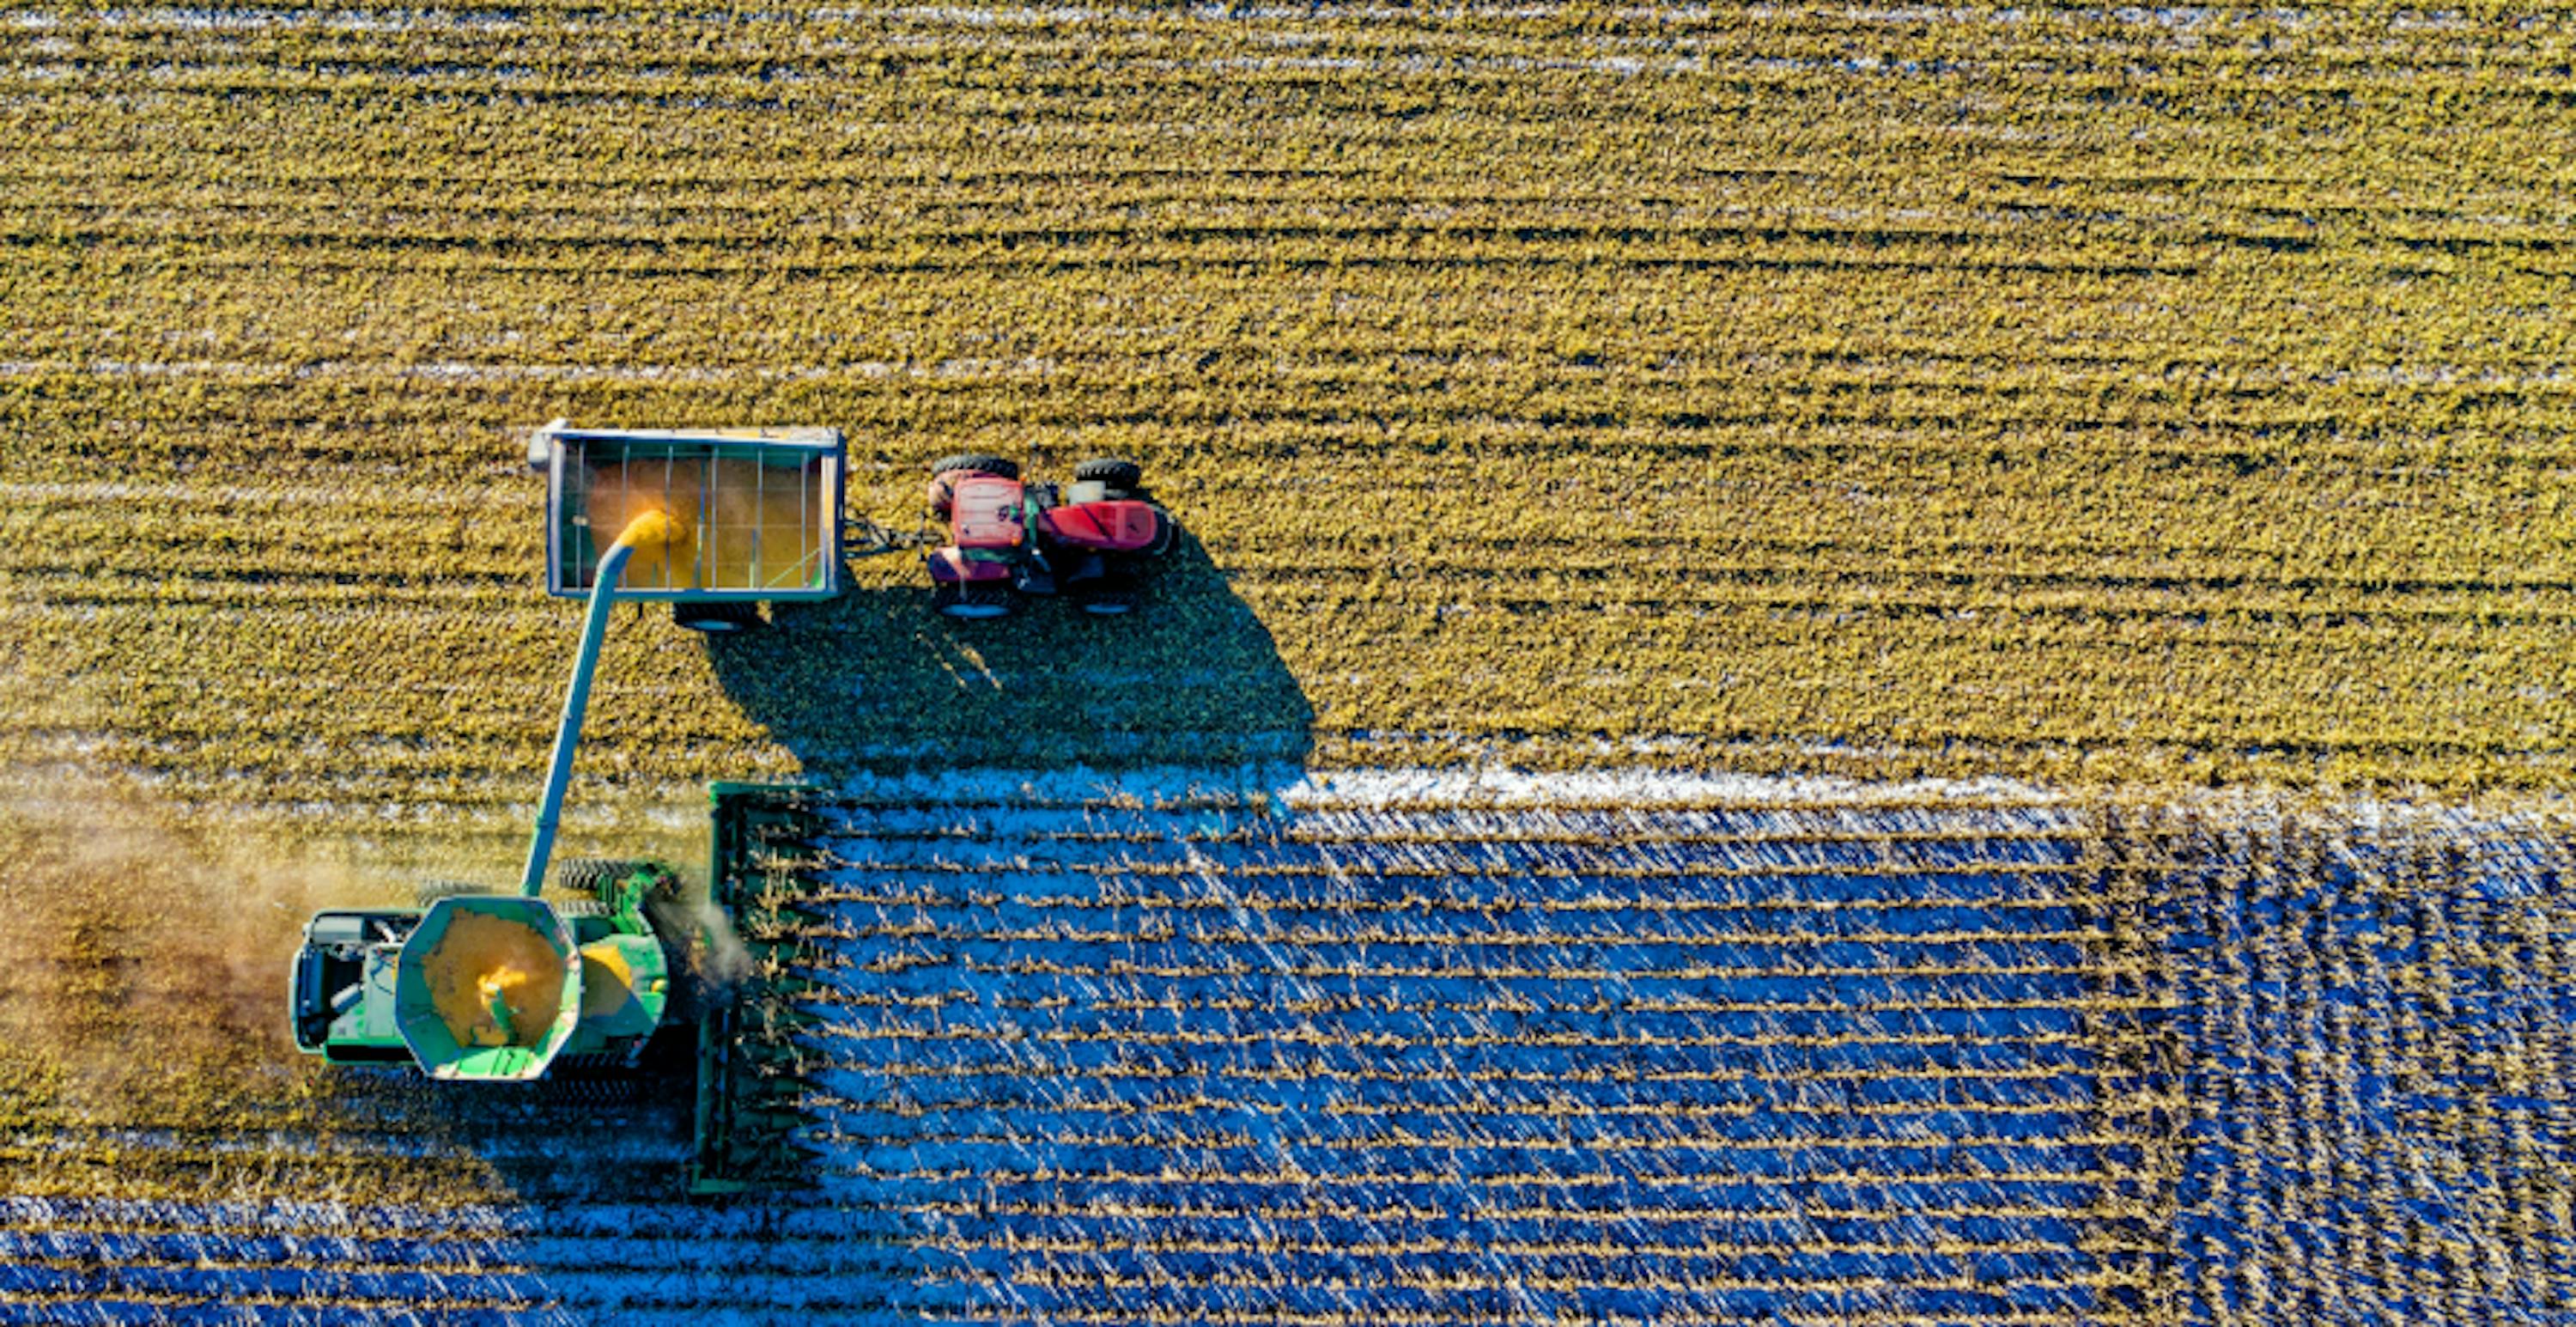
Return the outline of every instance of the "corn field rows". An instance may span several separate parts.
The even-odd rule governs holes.
[[[887,1320],[1962,1323],[2560,1322],[2573,1312],[2564,814],[2183,794],[2200,783],[2547,795],[2571,774],[2570,237],[2576,29],[2558,12],[1807,6],[716,10],[610,0],[471,8],[0,5],[0,850],[27,891],[15,814],[140,805],[187,834],[314,854],[378,887],[418,866],[482,873],[525,833],[574,618],[538,595],[541,487],[514,463],[529,424],[832,424],[851,434],[851,514],[909,527],[928,459],[982,449],[1055,473],[1096,454],[1134,457],[1193,536],[1135,620],[944,624],[903,559],[859,561],[852,594],[723,643],[620,612],[567,824],[570,852],[685,851],[709,779],[805,774],[841,790],[833,832],[777,865],[813,885],[783,942],[812,1024],[794,1040],[815,1189],[719,1207],[683,1205],[684,1092],[530,1101],[280,1066],[272,962],[154,839],[131,900],[65,895],[58,932],[0,926],[0,1322]],[[201,933],[192,985],[119,948],[159,926]],[[54,1043],[116,1049],[114,1069],[46,1058]]]
[[[1285,782],[1249,772],[1147,770],[1111,777],[1029,771],[859,780],[784,870],[804,883],[788,939],[808,1025],[795,1037],[813,1189],[709,1207],[676,1196],[688,1127],[677,1099],[520,1103],[343,1072],[322,1101],[248,1092],[218,1115],[92,1129],[17,1119],[0,1219],[0,1321],[224,1321],[248,1305],[307,1320],[568,1321],[1050,1318],[1071,1321],[1626,1321],[2241,1323],[2406,1316],[2424,1322],[2549,1322],[2576,1308],[2576,1234],[2567,1219],[2565,824],[2382,808],[2330,814],[2269,802],[2145,809],[1972,788],[1371,773]]]
[[[0,282],[0,631],[0,752],[20,768],[76,759],[123,771],[205,819],[317,834],[507,825],[537,770],[570,609],[535,599],[538,487],[510,470],[516,431],[539,421],[831,423],[853,433],[858,513],[908,525],[928,458],[978,448],[1060,467],[1094,453],[1136,456],[1200,542],[1136,637],[950,632],[923,613],[917,570],[868,562],[852,599],[802,619],[794,645],[727,661],[640,627],[613,642],[588,768],[675,803],[704,777],[978,762],[1601,760],[1866,775],[2552,787],[2567,776],[2570,410],[2565,319],[2569,26],[2552,13],[1836,7],[1231,11],[856,9],[774,14],[592,4],[386,11],[271,6],[0,11]]]

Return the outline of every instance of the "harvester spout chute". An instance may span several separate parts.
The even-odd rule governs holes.
[[[658,510],[648,510],[632,519],[599,563],[589,599],[582,636],[558,728],[547,780],[519,891],[532,899],[540,894],[576,752],[591,682],[617,588],[629,559],[639,551],[653,553],[686,540],[688,528],[674,516]]]

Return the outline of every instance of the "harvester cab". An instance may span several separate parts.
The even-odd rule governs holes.
[[[542,1077],[557,1063],[632,1069],[671,1004],[673,957],[643,911],[648,895],[675,895],[679,877],[660,863],[569,863],[561,881],[564,895],[551,898],[479,893],[466,886],[432,886],[413,910],[327,911],[311,920],[291,980],[295,1040],[300,1048],[339,1063],[411,1063],[438,1079],[523,1080]]]
[[[1017,463],[986,454],[947,457],[934,465],[927,497],[932,518],[946,524],[949,543],[926,554],[937,610],[957,618],[997,618],[1011,612],[1014,594],[1061,595],[1096,616],[1133,611],[1145,568],[1177,546],[1179,524],[1143,487],[1141,466],[1112,458],[1078,464],[1070,486],[1022,482]]]
[[[723,631],[757,623],[761,600],[824,598],[839,593],[841,438],[831,431],[682,433],[572,430],[559,421],[536,432],[528,459],[549,476],[547,588],[588,602],[533,832],[516,891],[439,884],[421,892],[415,907],[325,911],[310,919],[289,976],[289,1019],[298,1048],[339,1064],[409,1064],[437,1080],[522,1081],[558,1076],[567,1065],[631,1072],[673,1023],[696,1022],[696,1153],[690,1186],[702,1194],[799,1182],[802,1153],[791,1140],[793,1082],[775,1072],[774,1057],[793,1053],[794,1002],[703,964],[724,929],[760,948],[787,907],[771,865],[802,832],[802,794],[793,789],[720,784],[713,795],[718,849],[703,905],[688,896],[681,873],[654,861],[567,862],[546,891],[557,825],[610,612],[618,600],[668,601],[684,626]]]

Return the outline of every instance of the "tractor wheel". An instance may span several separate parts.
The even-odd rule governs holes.
[[[1008,589],[997,582],[978,583],[943,583],[935,586],[933,605],[936,611],[951,618],[967,620],[981,620],[1005,617],[1013,610]]]
[[[1005,479],[1018,479],[1021,467],[1015,462],[986,454],[960,454],[943,458],[933,464],[931,472],[934,476],[954,472],[964,472],[996,476]]]
[[[1121,459],[1101,458],[1083,461],[1074,468],[1073,474],[1076,481],[1097,480],[1113,491],[1133,491],[1141,488],[1142,468],[1139,464]]]
[[[416,887],[414,894],[416,904],[423,909],[444,898],[491,895],[497,892],[485,886],[470,883],[447,881],[434,881]]]
[[[758,603],[730,601],[709,603],[675,603],[672,609],[674,620],[679,626],[710,635],[736,634],[756,629],[764,624]]]
[[[604,888],[641,870],[651,870],[659,873],[661,869],[656,863],[640,860],[578,858],[565,861],[557,868],[556,881],[557,888],[567,894],[596,899]]]

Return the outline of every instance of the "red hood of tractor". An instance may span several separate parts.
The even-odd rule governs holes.
[[[1053,508],[1041,514],[1041,524],[1051,541],[1074,547],[1100,551],[1126,552],[1145,548],[1156,539],[1161,518],[1150,503],[1120,499]]]
[[[987,475],[970,475],[956,480],[951,493],[952,540],[958,548],[993,550],[1016,548],[1026,534],[1023,518],[1023,486],[1018,481]]]

